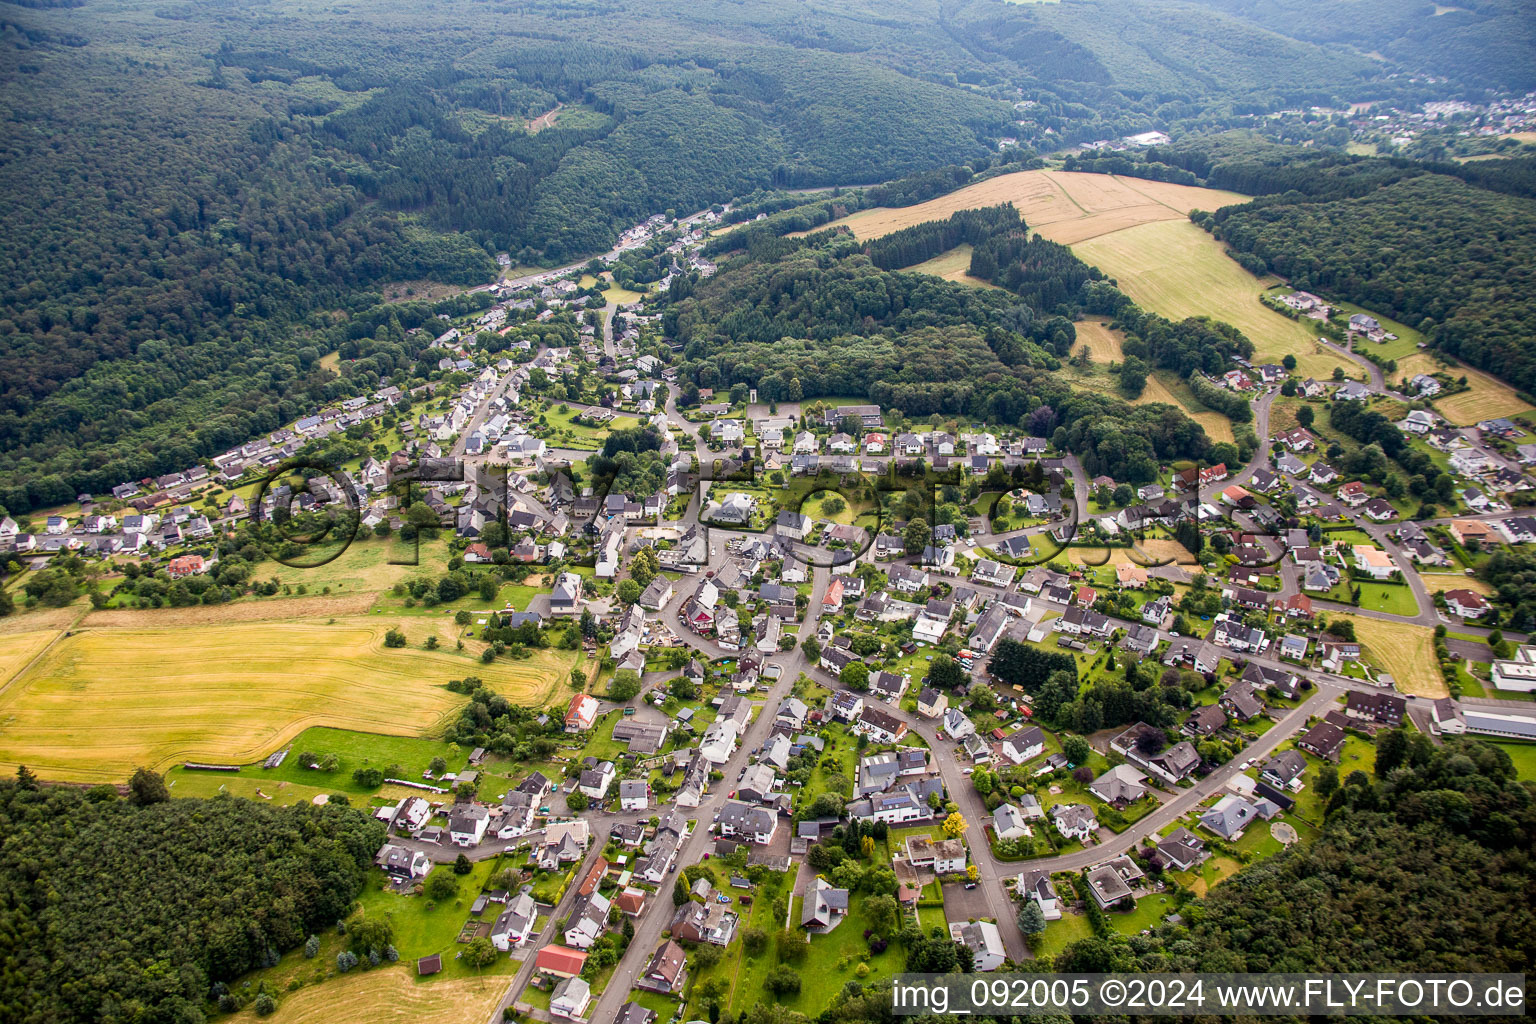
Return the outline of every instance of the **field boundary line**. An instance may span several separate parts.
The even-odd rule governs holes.
[[[1040,174],[1047,180],[1078,209],[1082,212],[1085,217],[1095,215],[1080,203],[1076,199],[1065,186],[1055,178],[1052,171],[1043,169]]]
[[[1188,219],[1188,213],[1177,208],[1145,192],[1131,184],[1129,178],[1111,174],[1110,177],[1135,193],[1142,196],[1153,204],[1162,206],[1176,213],[1181,217]]]
[[[56,635],[30,659],[0,685],[0,694],[4,694],[11,686],[15,682],[32,670],[40,659],[45,655],[62,639],[70,635],[89,611],[89,605],[76,616],[70,625],[56,631]]]

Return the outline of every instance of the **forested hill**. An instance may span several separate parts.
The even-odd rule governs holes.
[[[1421,328],[1438,348],[1500,376],[1524,391],[1536,392],[1536,257],[1536,200],[1498,194],[1441,175],[1420,175],[1355,198],[1315,202],[1292,196],[1217,212],[1215,223],[1219,236],[1238,252],[1254,254],[1298,287],[1345,298]]]
[[[1083,0],[1051,5],[800,0],[457,0],[415,5],[386,0],[211,4],[185,0],[74,0],[7,7],[1,38],[0,214],[8,236],[0,261],[0,494],[13,511],[69,499],[79,491],[177,469],[273,427],[327,394],[328,372],[315,365],[339,327],[359,343],[375,334],[381,283],[422,278],[465,285],[490,279],[496,251],[548,266],[604,251],[624,225],[667,208],[688,212],[764,186],[854,185],[991,159],[1004,136],[1048,147],[1156,128],[1199,133],[1289,106],[1410,95],[1392,67],[1278,34],[1249,20],[1151,0]],[[407,375],[417,356],[390,327],[375,354],[385,375]],[[561,116],[535,135],[523,127],[560,104]]]
[[[1460,0],[1444,5],[1425,0],[1195,0],[1214,9],[1250,19],[1278,33],[1298,40],[1344,44],[1362,53],[1377,53],[1414,71],[1438,75],[1470,85],[1523,92],[1536,88],[1536,64],[1530,56],[1536,48],[1536,21],[1526,0]]]
[[[196,1024],[214,995],[213,987],[273,960],[349,914],[385,832],[382,824],[349,807],[301,805],[277,808],[242,799],[168,800],[159,776],[137,776],[132,800],[119,800],[110,786],[87,793],[71,788],[38,789],[31,780],[0,782],[0,991],[0,1018],[13,1024],[169,1022]]]
[[[1183,374],[1224,369],[1230,356],[1252,354],[1249,341],[1229,326],[1196,319],[1175,323],[1140,310],[1065,247],[1028,234],[1013,207],[1007,205],[912,227],[865,246],[846,233],[827,231],[797,239],[760,239],[706,282],[675,282],[663,315],[667,332],[683,342],[683,401],[690,402],[699,387],[719,388],[745,382],[766,401],[859,395],[912,418],[957,414],[1019,426],[1081,456],[1089,472],[1137,482],[1152,480],[1159,464],[1183,457],[1235,462],[1248,458],[1256,443],[1250,430],[1239,426],[1239,444],[1213,443],[1200,426],[1171,404],[1132,405],[1153,365]],[[1080,311],[1114,316],[1127,333],[1123,396],[1075,387],[1060,370],[1077,337],[1070,317]],[[928,258],[961,238],[976,245],[972,273],[983,270],[1006,288],[981,289],[925,275],[881,268]]]

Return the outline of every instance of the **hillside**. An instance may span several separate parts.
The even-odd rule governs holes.
[[[654,3],[485,5],[461,0],[423,8],[366,0],[341,13],[306,0],[249,8],[139,0],[27,5],[6,14],[12,71],[0,83],[11,126],[0,163],[0,207],[11,243],[0,262],[0,503],[16,512],[69,500],[78,493],[177,469],[288,422],[302,409],[375,378],[424,373],[417,327],[436,311],[377,306],[401,281],[472,286],[492,280],[498,251],[520,265],[574,261],[605,250],[625,226],[667,209],[690,212],[761,188],[867,184],[947,164],[991,165],[999,138],[1017,134],[1047,147],[1156,127],[1187,133],[1243,122],[1256,110],[1351,96],[1375,65],[1192,6],[1109,0],[1018,6],[984,1],[949,10],[834,0],[803,4]],[[346,388],[322,358],[346,345]],[[1135,29],[1105,33],[1106,19]]]

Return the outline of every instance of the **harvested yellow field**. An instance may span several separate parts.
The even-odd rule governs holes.
[[[86,782],[124,779],[139,765],[163,768],[181,759],[249,764],[308,727],[321,725],[392,735],[430,735],[464,699],[444,688],[448,680],[474,674],[515,702],[541,706],[559,695],[580,654],[547,649],[522,662],[503,657],[490,664],[450,650],[426,651],[419,645],[434,625],[427,619],[400,623],[412,645],[397,649],[383,647],[384,633],[397,624],[374,617],[300,622],[228,623],[152,629],[85,629],[56,643],[0,693],[0,766],[31,765],[47,778]]]
[[[32,631],[0,635],[0,688],[2,688],[50,643],[60,634],[55,630],[34,630]]]
[[[1431,593],[1440,593],[1448,590],[1461,589],[1469,590],[1479,594],[1490,595],[1494,592],[1493,586],[1484,580],[1467,576],[1463,573],[1421,573],[1417,574]]]
[[[1466,375],[1470,390],[1434,400],[1434,407],[1450,422],[1457,425],[1469,425],[1486,419],[1511,416],[1532,410],[1532,406],[1521,400],[1510,386],[1485,373],[1462,365],[1452,371],[1459,376]]]
[[[1073,245],[1078,256],[1115,279],[1121,289],[1144,308],[1176,320],[1205,315],[1234,325],[1255,344],[1254,362],[1278,362],[1287,354],[1295,354],[1301,375],[1326,378],[1336,365],[1357,376],[1360,368],[1344,357],[1320,350],[1312,330],[1261,305],[1259,295],[1276,281],[1255,278],[1226,255],[1220,243],[1185,218],[1134,226]]]
[[[1194,411],[1190,403],[1175,394],[1157,374],[1151,374],[1141,395],[1136,398],[1132,404],[1165,403],[1181,407],[1189,417],[1202,425],[1209,437],[1218,442],[1232,442],[1234,437],[1230,420],[1222,414],[1208,409]]]
[[[41,608],[20,612],[0,619],[0,635],[31,632],[39,630],[61,630],[69,628],[88,610],[88,606],[80,603],[61,608]]]
[[[87,628],[140,628],[161,629],[193,625],[209,625],[260,621],[327,618],[363,614],[371,608],[379,595],[371,593],[357,593],[344,596],[298,597],[242,600],[225,605],[151,609],[109,609],[89,611],[80,624]]]
[[[1056,239],[1049,226],[1099,217],[1092,230],[1093,234],[1156,221],[1184,220],[1192,209],[1210,210],[1247,200],[1237,193],[1087,173],[1038,170],[1003,175],[911,207],[862,210],[827,226],[846,226],[858,238],[874,238],[926,221],[946,219],[957,211],[1013,202],[1030,228]],[[1063,228],[1064,232],[1079,239],[1091,236]]]
[[[946,280],[986,288],[998,288],[994,284],[969,275],[968,270],[971,262],[972,248],[969,244],[963,244],[927,261],[903,269],[907,272],[926,273]]]
[[[259,1020],[276,1024],[462,1024],[487,1020],[507,985],[505,978],[461,978],[418,981],[412,977],[413,965],[402,965],[388,969],[348,973],[280,996],[277,1012],[262,1019],[249,1009],[230,1019],[245,1024]]]
[[[1442,678],[1434,655],[1433,630],[1429,627],[1352,615],[1334,615],[1333,619],[1346,618],[1353,621],[1358,639],[1366,647],[1366,656],[1393,677],[1397,689],[1404,693],[1434,698],[1448,696],[1448,690]]]
[[[1455,369],[1444,366],[1430,354],[1420,351],[1396,360],[1398,369],[1395,378],[1410,378],[1418,374],[1431,374],[1449,369]]]
[[[1075,324],[1078,345],[1087,347],[1093,361],[1101,363],[1118,362],[1123,359],[1123,353],[1121,339],[1118,333],[1111,330],[1106,322],[1094,320],[1084,320]]]
[[[1183,545],[1170,538],[1143,538],[1132,548],[1121,547],[1097,549],[1097,553],[1084,556],[1088,549],[1073,549],[1070,556],[1080,564],[1099,566],[1103,565],[1132,564],[1142,566],[1154,566],[1168,562],[1179,565],[1194,565],[1196,560]],[[1104,557],[1106,550],[1109,557]]]

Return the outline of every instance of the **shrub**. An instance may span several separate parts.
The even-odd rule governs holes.
[[[801,980],[797,971],[790,967],[781,964],[770,971],[764,982],[765,988],[776,995],[791,995],[799,992],[801,987]]]

